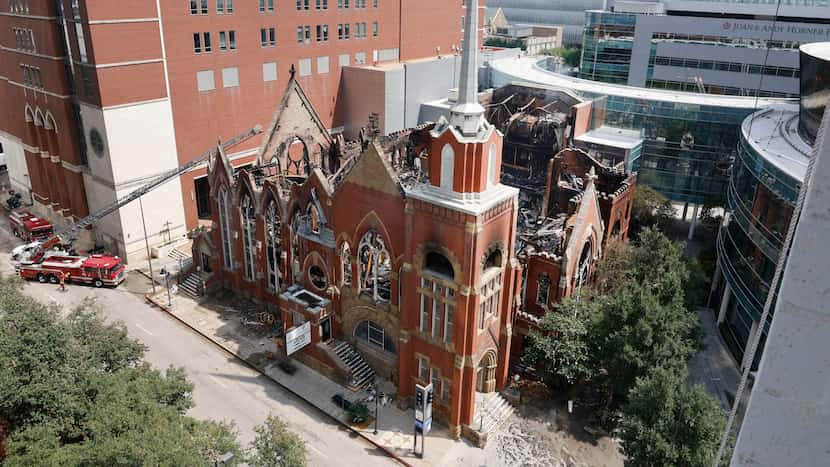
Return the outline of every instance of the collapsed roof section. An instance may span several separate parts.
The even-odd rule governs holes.
[[[305,183],[311,177],[317,178],[321,187],[333,194],[347,179],[357,164],[370,165],[381,175],[372,181],[387,192],[390,182],[401,195],[405,197],[405,191],[418,184],[428,183],[426,162],[433,124],[425,124],[380,137],[375,127],[362,128],[358,141],[345,141],[341,135],[331,135],[322,123],[300,85],[292,76],[270,124],[253,166],[233,169],[223,151],[218,151],[209,163],[224,166],[228,181],[243,180],[254,191],[260,191],[266,183],[281,193],[283,200],[288,198],[292,185]]]
[[[518,234],[518,257],[541,252],[562,257],[570,232],[584,203],[596,203],[601,214],[604,230],[609,227],[613,202],[627,194],[636,185],[636,174],[626,174],[621,163],[613,166],[606,165],[590,153],[580,149],[568,148],[560,151],[549,161],[545,187],[541,205],[525,205],[520,211]]]

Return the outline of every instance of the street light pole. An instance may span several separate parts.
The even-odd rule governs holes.
[[[168,307],[172,307],[172,302],[170,289],[169,282],[169,278],[170,272],[166,271],[165,277],[165,281],[167,290],[168,302]]]
[[[378,410],[380,393],[379,393],[377,381],[377,376],[375,376],[374,387],[375,396],[374,394],[375,402],[375,411],[374,430],[373,434],[378,435]]]
[[[152,292],[154,296],[156,293],[155,280],[153,274],[151,256],[147,234],[146,225],[145,221],[143,208],[142,197],[138,196],[139,203],[141,216],[144,235],[146,251],[147,255],[149,271],[150,278],[152,287]]]

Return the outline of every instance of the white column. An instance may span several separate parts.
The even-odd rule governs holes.
[[[699,205],[694,205],[692,215],[689,231],[688,236],[688,240],[692,240],[693,238],[695,228],[697,220],[699,208]]]
[[[720,305],[719,312],[717,319],[717,325],[721,324],[725,319],[726,312],[731,298],[731,288],[728,283],[726,283]]]
[[[760,332],[759,325],[758,321],[753,321],[747,341],[747,343],[751,342],[754,339],[757,332]],[[749,359],[749,345],[747,344],[743,357],[741,365],[741,370],[747,366],[753,364]]]

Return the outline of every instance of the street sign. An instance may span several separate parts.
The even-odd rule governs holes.
[[[431,418],[423,422],[416,420],[415,422],[415,426],[416,430],[420,433],[426,434],[431,430],[431,426],[432,420]]]
[[[311,327],[308,321],[303,324],[290,329],[286,333],[286,354],[291,355],[311,343]]]
[[[415,420],[422,422],[431,418],[432,412],[432,407],[430,394],[432,393],[432,385],[431,383],[426,386],[416,384],[415,405]]]

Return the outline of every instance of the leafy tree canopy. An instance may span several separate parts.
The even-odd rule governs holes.
[[[57,307],[48,307],[23,294],[20,280],[0,279],[0,419],[11,434],[4,465],[211,465],[216,456],[226,452],[242,453],[231,425],[193,420],[183,414],[192,406],[191,386],[182,370],[171,368],[161,372],[142,362],[144,346],[128,337],[124,325],[104,323],[98,306],[88,300],[64,318]]]
[[[255,428],[256,436],[251,444],[251,448],[247,460],[249,465],[253,467],[301,467],[306,465],[306,453],[304,443],[300,437],[288,430],[287,425],[280,419],[274,416],[269,416],[264,424]]]
[[[548,313],[544,316],[539,324],[539,331],[532,332],[523,358],[526,363],[535,368],[548,386],[559,388],[589,379],[593,371],[593,361],[588,344],[588,315],[578,302],[567,298],[559,306],[557,311]]]
[[[578,67],[581,60],[581,48],[575,47],[558,47],[550,49],[545,49],[541,51],[541,55],[557,56],[562,57],[567,64],[572,67]]]
[[[658,230],[646,227],[635,244],[617,244],[609,247],[597,270],[597,281],[593,289],[579,300],[566,300],[541,320],[539,332],[532,334],[525,355],[526,361],[537,369],[547,384],[558,390],[564,385],[590,380],[605,387],[621,402],[638,378],[646,375],[650,368],[657,366],[681,369],[697,347],[699,324],[696,313],[687,310],[683,288],[688,276],[681,245],[673,243]]]
[[[725,425],[725,415],[718,402],[699,385],[688,387],[685,381],[685,372],[656,367],[646,376],[639,378],[631,391],[627,402],[623,407],[623,416],[621,424],[621,436],[623,451],[627,458],[624,465],[635,467],[670,466],[707,467],[711,466],[718,448],[721,433]]]
[[[642,228],[655,226],[660,230],[664,232],[668,232],[674,221],[675,212],[670,200],[661,193],[643,184],[638,185],[633,197],[631,219],[633,232],[636,233]]]

